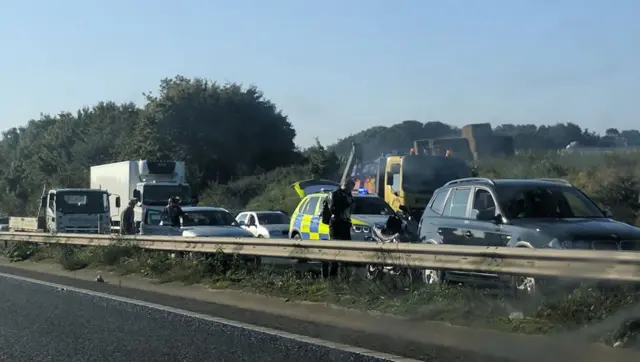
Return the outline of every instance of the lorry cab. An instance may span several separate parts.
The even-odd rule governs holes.
[[[105,190],[87,189],[54,189],[48,191],[41,199],[41,206],[44,211],[42,215],[44,219],[39,221],[47,232],[73,233],[110,233],[110,208],[109,195]],[[120,197],[115,197],[115,203],[119,208],[120,204]]]
[[[464,160],[452,157],[424,155],[383,155],[372,164],[365,166],[361,175],[357,176],[356,188],[365,188],[381,197],[397,212],[404,205],[414,217],[420,218],[434,191],[449,181],[460,178],[471,177],[473,172]]]

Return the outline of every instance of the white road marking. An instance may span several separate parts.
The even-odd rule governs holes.
[[[39,280],[0,272],[0,277],[4,277],[17,280],[43,285],[62,290],[71,291],[79,293],[113,300],[168,312],[240,328],[306,343],[313,344],[329,348],[362,355],[395,362],[422,362],[418,360],[352,346],[296,334],[286,332],[264,327],[236,321],[202,314],[158,304],[113,295]]]

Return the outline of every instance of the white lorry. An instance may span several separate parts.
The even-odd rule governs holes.
[[[140,160],[136,161],[125,161],[94,166],[90,167],[90,176],[91,188],[105,190],[111,194],[119,196],[127,200],[136,199],[138,203],[135,208],[135,217],[136,227],[139,231],[140,222],[144,220],[148,210],[164,210],[170,197],[180,197],[180,205],[196,205],[198,201],[191,193],[190,186],[186,183],[185,172],[185,163],[181,161],[161,161]],[[120,209],[111,207],[111,221],[112,231],[117,232],[120,227]]]
[[[44,190],[40,202],[40,208],[37,217],[9,217],[9,230],[18,232],[33,231],[41,231],[53,233],[75,233],[98,234],[107,234],[111,232],[110,217],[110,199],[116,208],[120,207],[120,197],[111,198],[109,193],[105,190],[93,189],[67,188],[69,189],[58,189]]]

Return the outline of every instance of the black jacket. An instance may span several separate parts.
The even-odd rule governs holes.
[[[161,220],[169,219],[170,226],[177,227],[181,226],[180,218],[185,215],[182,209],[179,205],[168,205],[163,211],[161,216]]]

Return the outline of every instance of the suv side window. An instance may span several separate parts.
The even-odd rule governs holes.
[[[447,197],[449,194],[450,189],[446,189],[438,192],[433,198],[433,200],[430,207],[432,211],[440,215],[442,215],[444,211],[445,207],[445,202],[447,201]]]
[[[448,200],[445,206],[444,216],[463,218],[467,216],[467,206],[468,206],[471,193],[471,188],[466,187],[464,188],[457,188],[452,191],[452,196]]]
[[[486,189],[479,188],[475,191],[472,209],[480,211],[493,210],[495,216],[496,208],[496,204],[494,199],[490,192]]]
[[[320,198],[318,197],[310,197],[309,201],[302,211],[303,214],[308,215],[312,215],[314,214]]]

